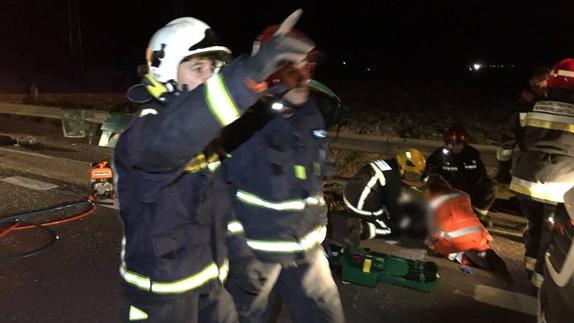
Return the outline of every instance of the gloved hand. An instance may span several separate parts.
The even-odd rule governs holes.
[[[288,64],[294,64],[302,62],[310,51],[314,48],[314,44],[311,40],[292,37],[287,35],[296,23],[303,11],[299,9],[289,16],[281,25],[273,37],[269,41],[262,45],[258,52],[253,56],[248,59],[245,63],[245,67],[248,72],[251,79],[258,83],[265,81],[269,76],[282,67]]]
[[[504,184],[508,184],[511,182],[512,178],[510,172],[512,164],[512,161],[500,161],[497,173],[495,177],[495,180],[499,183]]]
[[[260,261],[255,257],[247,257],[245,258],[240,258],[232,261],[230,268],[229,279],[235,281],[242,289],[251,294],[258,294],[266,283],[268,268]]]

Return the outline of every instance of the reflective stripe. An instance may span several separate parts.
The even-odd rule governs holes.
[[[484,230],[481,226],[472,226],[448,232],[444,231],[438,231],[437,233],[440,237],[448,239],[452,239],[456,238],[469,234],[481,232]]]
[[[194,289],[203,285],[211,280],[219,278],[219,269],[215,263],[212,263],[196,274],[192,275],[174,282],[159,282],[153,281],[149,278],[128,270],[125,264],[120,265],[120,275],[127,282],[145,291],[160,294],[173,294],[182,293]]]
[[[223,263],[219,269],[219,279],[222,283],[225,282],[229,272],[229,262],[226,258]]]
[[[473,210],[482,215],[486,215],[490,212],[489,211],[488,209],[481,209],[477,207],[473,206],[472,205]]]
[[[309,250],[321,244],[326,236],[327,229],[324,225],[315,229],[303,237],[299,242],[295,241],[273,241],[257,240],[247,239],[246,242],[252,249],[265,252],[276,252],[280,253],[301,252]]]
[[[500,161],[507,161],[511,160],[513,152],[513,149],[509,149],[499,148],[497,150],[497,160]]]
[[[309,197],[305,199],[296,199],[278,202],[271,202],[263,199],[257,196],[242,190],[237,190],[236,196],[239,200],[245,203],[259,207],[267,208],[281,211],[285,211],[289,210],[294,211],[299,211],[304,210],[307,205],[316,205],[320,206],[325,205],[325,201],[322,196],[316,197]]]
[[[374,164],[372,163],[370,164],[373,169],[374,170],[376,175],[379,180],[381,186],[385,186],[386,184],[386,179],[382,171],[383,168],[380,167],[383,167],[376,162]],[[378,162],[380,162],[379,160]],[[390,171],[390,168],[389,169]]]
[[[138,117],[141,118],[145,116],[150,114],[153,115],[157,115],[158,113],[159,112],[155,109],[151,108],[145,108],[147,109],[142,109],[139,114]]]
[[[510,186],[510,190],[528,196],[546,203],[550,202],[552,204],[564,202],[563,197],[566,191],[567,191],[572,187],[573,183],[560,183],[554,182],[544,183],[527,181],[513,176]]]
[[[229,270],[227,258],[224,262],[220,270],[214,262],[213,262],[197,273],[173,282],[162,282],[152,281],[150,277],[144,276],[132,271],[128,270],[124,260],[125,258],[125,253],[126,239],[124,235],[121,244],[121,263],[119,272],[121,277],[128,283],[144,291],[159,294],[174,294],[183,293],[201,286],[214,279],[221,278],[225,279]]]
[[[574,118],[567,116],[554,115],[546,113],[532,112],[526,113],[520,113],[520,125],[523,127],[527,127],[527,126],[539,128],[558,130],[567,132],[574,133]]]
[[[129,321],[131,321],[144,320],[148,318],[148,314],[143,311],[140,309],[133,306],[130,306],[129,311]]]
[[[369,181],[365,187],[364,188],[360,196],[357,206],[358,209],[361,210],[363,209],[364,203],[371,191],[372,187],[376,184],[378,180],[378,176],[375,174]]]
[[[346,206],[352,211],[358,214],[370,216],[376,216],[380,215],[384,212],[384,208],[382,208],[374,212],[372,212],[361,210],[353,206],[346,198],[347,197],[343,197],[343,200]]]
[[[574,73],[573,71],[565,70],[558,70],[557,73],[557,75],[562,76],[571,77],[569,78],[574,78]]]
[[[227,226],[227,233],[231,235],[232,235],[245,232],[244,231],[244,228],[242,224],[238,221],[236,220],[232,220],[234,221],[230,221]]]
[[[430,202],[430,206],[433,210],[434,209],[438,208],[441,204],[450,199],[452,199],[463,195],[463,193],[458,192],[455,192],[443,195],[442,195],[434,199]]]
[[[221,165],[221,161],[214,161],[216,162],[212,162],[208,164],[207,163],[207,168],[212,172],[213,172],[218,169]]]
[[[214,76],[208,79],[205,83],[205,93],[207,105],[219,124],[223,127],[231,123],[240,117],[239,111],[233,99],[226,88],[223,78],[220,74],[215,74]]]

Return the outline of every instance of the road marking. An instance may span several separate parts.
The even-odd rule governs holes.
[[[18,176],[14,176],[0,179],[0,181],[11,184],[31,189],[43,191],[53,189],[58,187],[57,185],[29,178]]]
[[[538,302],[536,297],[500,289],[484,285],[476,285],[474,291],[473,299],[477,301],[515,311],[531,315],[537,315],[538,307]]]

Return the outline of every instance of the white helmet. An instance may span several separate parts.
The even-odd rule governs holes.
[[[146,58],[149,70],[154,79],[162,83],[169,83],[177,81],[177,77],[178,67],[184,58],[192,55],[204,53],[211,53],[220,54],[224,57],[228,58],[232,52],[228,48],[219,45],[216,35],[207,24],[197,19],[190,17],[184,17],[173,20],[154,34],[149,43],[146,53]]]

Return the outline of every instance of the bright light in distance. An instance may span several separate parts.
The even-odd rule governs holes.
[[[449,150],[445,148],[444,149],[443,147],[442,152],[444,155],[448,155],[449,154]]]
[[[346,65],[347,64],[345,60],[344,62],[343,60],[342,65]]]
[[[273,110],[277,111],[281,111],[284,107],[284,105],[282,103],[278,102],[274,102],[271,107]]]
[[[366,68],[366,71],[370,72],[371,70],[371,68]]]
[[[475,63],[472,65],[474,70],[477,71],[483,67],[482,64],[476,63]]]

